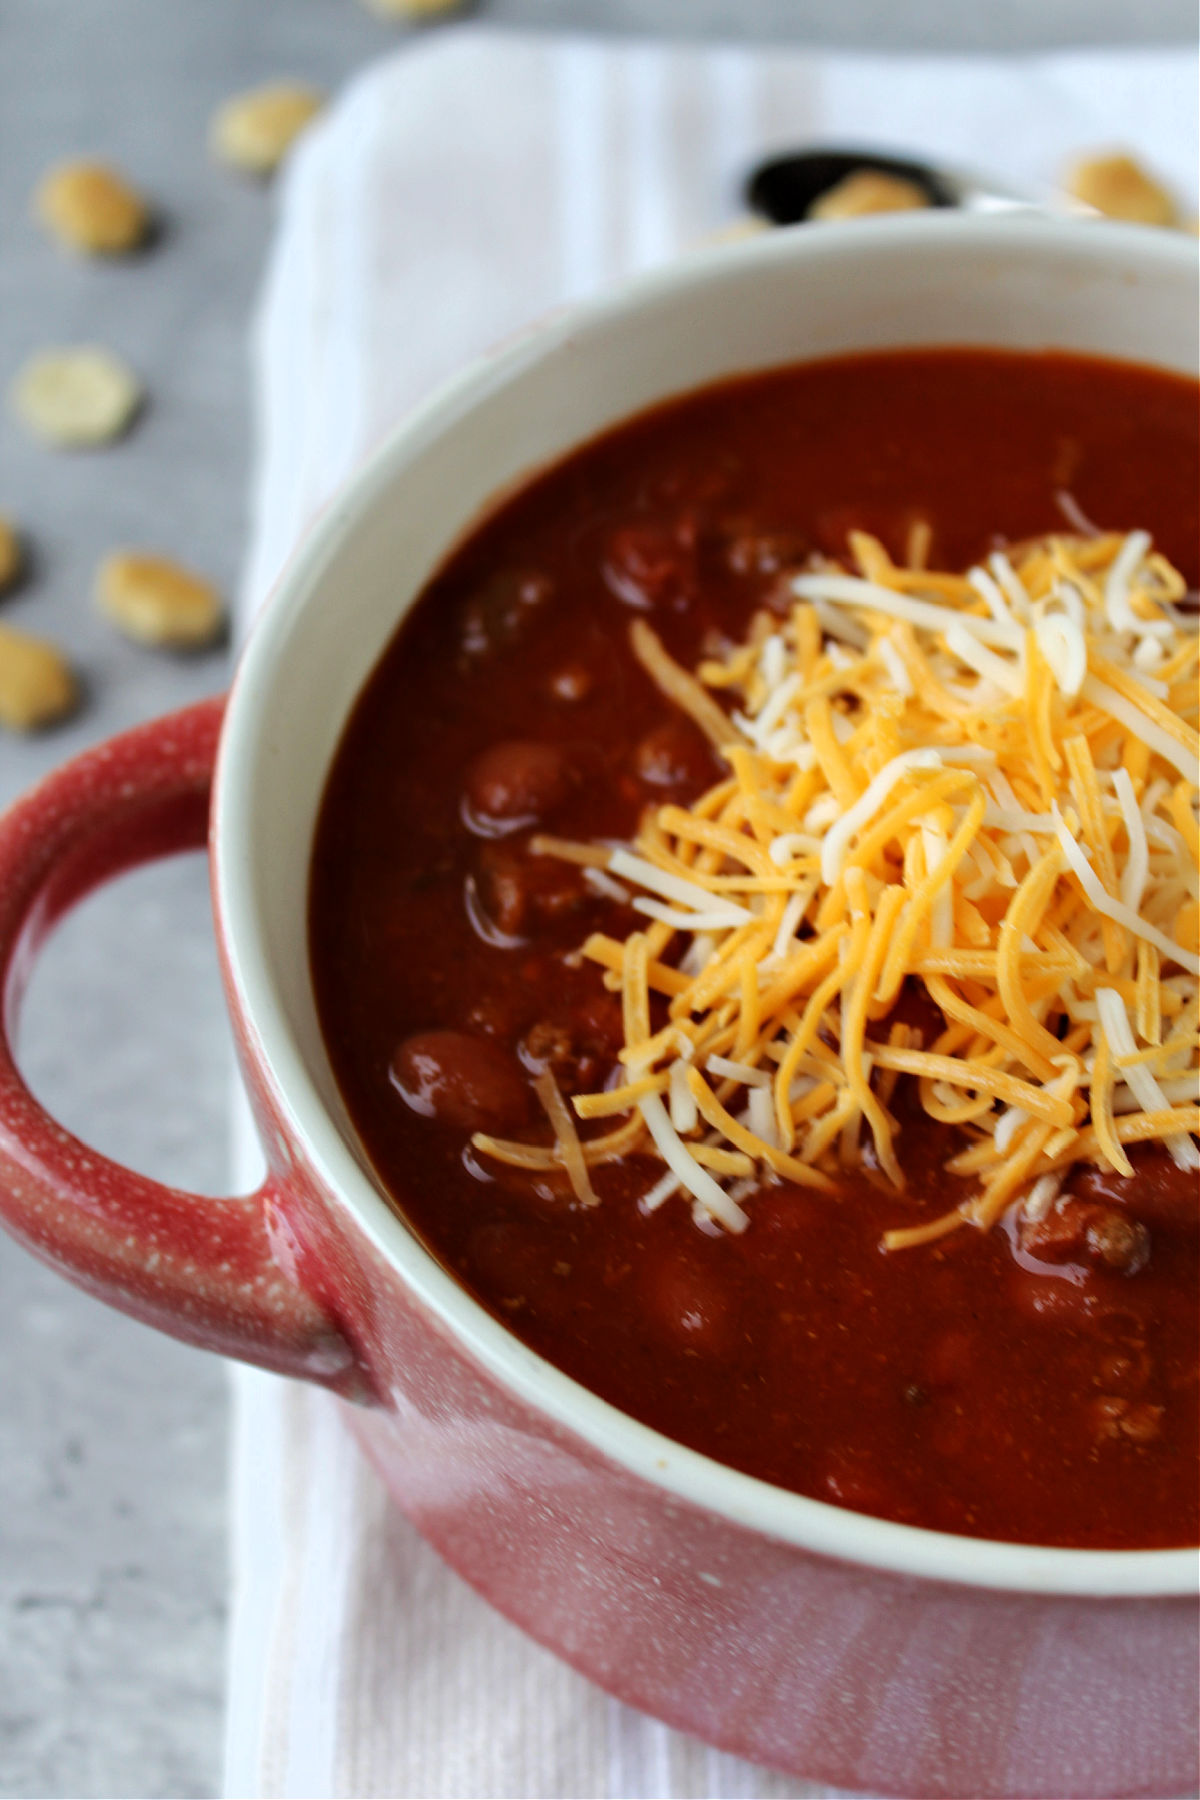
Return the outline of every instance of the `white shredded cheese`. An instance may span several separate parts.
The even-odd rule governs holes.
[[[994,683],[996,687],[1014,697],[1023,696],[1025,684],[1021,668],[996,655],[975,639],[965,622],[956,618],[945,630],[945,639],[948,648],[978,674]]]
[[[1130,603],[1130,585],[1150,545],[1151,539],[1147,532],[1139,530],[1129,533],[1107,574],[1104,591],[1105,606],[1109,622],[1113,630],[1119,632],[1142,632],[1145,624],[1133,613]]]
[[[750,920],[753,915],[734,905],[710,906],[706,909],[689,912],[669,907],[660,902],[639,896],[632,901],[634,910],[681,931],[715,931],[734,928]]]
[[[933,749],[906,750],[890,760],[871,781],[862,795],[827,831],[821,851],[821,879],[827,885],[831,887],[841,873],[851,839],[877,812],[899,781],[912,771],[939,768],[942,764],[938,751]]]
[[[629,890],[606,874],[604,870],[591,866],[583,868],[583,881],[597,894],[622,904],[628,904],[631,897]]]
[[[672,1064],[669,1071],[668,1086],[669,1109],[671,1122],[677,1132],[685,1134],[693,1130],[697,1124],[698,1112],[695,1099],[687,1085],[686,1074],[688,1063],[682,1059]]]
[[[609,856],[608,869],[613,875],[623,876],[631,882],[698,912],[712,911],[713,893],[699,885],[660,869],[645,859],[623,849],[616,849]],[[722,904],[721,912],[732,916],[737,923],[749,923],[751,915],[748,911],[732,902]]]
[[[733,1233],[745,1231],[750,1219],[741,1207],[727,1195],[716,1180],[695,1161],[672,1126],[665,1106],[658,1095],[648,1095],[637,1102],[643,1118],[660,1154],[682,1184],[701,1204],[709,1215]]]
[[[747,1108],[747,1122],[750,1128],[763,1143],[773,1148],[779,1147],[774,1103],[769,1084],[752,1087],[748,1095]]]
[[[1117,990],[1107,987],[1097,987],[1095,996],[1100,1022],[1114,1060],[1136,1055],[1137,1045],[1124,1001]],[[1122,1069],[1123,1079],[1147,1112],[1168,1110],[1168,1102],[1157,1081],[1145,1064],[1133,1064]],[[1200,1170],[1200,1152],[1189,1134],[1177,1133],[1166,1138],[1166,1146],[1177,1166],[1186,1170]]]
[[[657,1210],[664,1202],[678,1191],[681,1185],[678,1177],[671,1168],[641,1197],[639,1204],[643,1211],[651,1213]]]
[[[1140,906],[1149,871],[1149,854],[1145,827],[1128,771],[1122,766],[1114,772],[1114,782],[1128,838],[1128,847],[1120,879],[1120,897],[1123,904],[1136,912]]]
[[[1079,694],[1087,672],[1087,653],[1084,632],[1074,620],[1063,615],[1049,615],[1039,620],[1034,627],[1037,643],[1054,677],[1059,690],[1072,699]]]
[[[985,601],[994,619],[1007,628],[1015,629],[1016,625],[1003,592],[992,576],[980,566],[974,566],[967,571],[966,580]]]
[[[720,1078],[730,1079],[749,1087],[771,1088],[772,1078],[767,1071],[714,1054],[707,1058],[705,1065],[708,1071]]]
[[[1034,1184],[1025,1200],[1022,1210],[1026,1219],[1032,1223],[1039,1222],[1047,1216],[1061,1193],[1061,1178],[1054,1174],[1047,1174],[1040,1177]]]
[[[907,620],[926,629],[943,632],[956,623],[967,629],[983,643],[1010,649],[1020,648],[1021,634],[1017,627],[1002,625],[998,621],[975,618],[941,605],[903,594],[858,577],[828,574],[813,574],[796,576],[791,585],[798,598],[834,604],[855,606]],[[860,648],[868,647],[865,638]]]
[[[1009,559],[1003,552],[998,551],[991,554],[988,560],[988,565],[998,584],[1008,600],[1017,619],[1023,623],[1030,619],[1030,605],[1029,598]]]
[[[796,890],[787,900],[772,947],[772,954],[777,958],[783,958],[794,939],[796,932],[815,891],[816,884],[810,882]]]
[[[1120,901],[1108,895],[1078,842],[1068,830],[1056,806],[1055,811],[1055,829],[1058,842],[1094,909],[1156,946],[1160,952],[1195,975],[1200,976],[1200,957],[1189,951]]]
[[[1081,696],[1111,716],[1140,738],[1151,750],[1176,767],[1186,780],[1196,783],[1198,773],[1195,759],[1156,721],[1151,719],[1130,701],[1089,672],[1081,686]]]
[[[886,669],[893,689],[898,693],[906,697],[911,697],[915,691],[907,668],[897,647],[887,636],[879,638],[877,648],[880,659]]]

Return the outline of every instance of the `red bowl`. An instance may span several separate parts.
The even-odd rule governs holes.
[[[587,1393],[507,1334],[418,1244],[385,1199],[343,1108],[318,1031],[306,950],[307,863],[325,776],[353,701],[406,606],[457,539],[498,495],[623,416],[726,375],[859,348],[946,343],[1069,349],[1194,372],[1197,305],[1194,247],[1165,233],[1022,218],[907,217],[773,237],[692,260],[538,329],[468,372],[399,428],[332,504],[284,576],[245,652],[228,709],[218,699],[113,740],[54,775],[0,820],[0,937],[10,1034],[31,957],[54,919],[92,886],[146,858],[211,843],[218,936],[229,1006],[271,1173],[256,1195],[215,1202],[163,1187],[98,1156],[59,1127],[31,1097],[0,1040],[0,1216],[32,1250],[94,1293],[179,1337],[335,1389],[396,1500],[451,1564],[503,1612],[616,1695],[723,1748],[797,1774],[876,1791],[931,1795],[1170,1795],[1196,1786],[1197,1557],[1192,1551],[1090,1552],[975,1541],[883,1522],[776,1489],[679,1447]]]

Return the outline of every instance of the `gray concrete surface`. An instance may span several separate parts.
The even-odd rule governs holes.
[[[53,456],[0,420],[0,508],[25,524],[36,552],[35,579],[3,605],[3,617],[68,643],[88,688],[88,706],[68,728],[30,741],[0,739],[0,800],[8,800],[80,746],[224,685],[224,653],[183,660],[155,657],[118,641],[91,612],[88,595],[95,560],[118,542],[161,547],[232,585],[244,543],[248,459],[245,329],[271,222],[270,193],[238,184],[208,164],[203,140],[210,111],[235,87],[285,72],[332,85],[404,33],[382,26],[351,0],[0,0],[0,387],[29,350],[49,342],[97,337],[122,350],[145,377],[152,400],[129,440],[103,453]],[[225,1393],[222,1367],[103,1310],[0,1238],[0,1796],[211,1795],[218,1787],[225,1585]],[[138,1168],[200,1190],[219,1191],[224,1177],[229,1052],[211,945],[204,867],[189,859],[132,877],[85,905],[54,939],[32,985],[22,1033],[22,1060],[33,1086],[81,1136]],[[1196,33],[1193,0],[905,0],[494,0],[476,11],[495,22],[525,26],[698,32],[901,48],[1037,48],[1060,44],[1186,39]],[[71,151],[102,151],[120,160],[163,206],[164,240],[146,259],[109,268],[71,263],[28,222],[27,195],[46,164]]]

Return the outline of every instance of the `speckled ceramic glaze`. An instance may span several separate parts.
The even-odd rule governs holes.
[[[583,1391],[509,1336],[430,1259],[384,1201],[342,1106],[318,1033],[306,953],[306,866],[325,775],[353,699],[404,610],[448,549],[496,495],[621,417],[719,376],[852,349],[938,343],[1068,348],[1194,372],[1197,304],[1194,245],[1161,232],[1016,218],[973,222],[941,216],[801,230],[696,258],[586,309],[556,319],[470,371],[397,430],[330,508],[286,574],[246,652],[226,715],[216,700],[103,745],[51,778],[0,821],[0,935],[10,1031],[23,979],[42,934],[88,888],[140,860],[211,841],[219,940],[230,1007],[271,1173],[257,1195],[218,1202],[166,1189],[97,1156],[46,1117],[0,1042],[0,1214],[30,1249],[94,1292],[179,1337],[335,1388],[395,1498],[454,1567],[510,1617],[614,1693],[719,1745],[803,1776],[903,1795],[1175,1795],[1196,1786],[1197,1556],[1190,1551],[1107,1553],[983,1543],[887,1524],[774,1489],[674,1445]]]

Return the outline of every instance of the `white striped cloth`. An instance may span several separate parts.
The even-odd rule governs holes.
[[[469,27],[431,36],[368,71],[300,147],[290,169],[255,342],[259,468],[242,621],[248,620],[313,512],[401,411],[472,354],[554,305],[666,257],[736,218],[740,175],[764,151],[820,139],[901,146],[1041,187],[1080,149],[1129,144],[1194,206],[1197,71],[1194,51],[1096,52],[1025,59],[893,58],[500,35]],[[230,1796],[524,1796],[573,1797],[818,1795],[833,1791],[772,1775],[704,1747],[612,1701],[506,1624],[448,1571],[388,1503],[328,1396],[251,1371],[234,1373],[234,1581],[225,1792]],[[239,1176],[253,1178],[258,1153],[240,1101],[236,1136]]]

